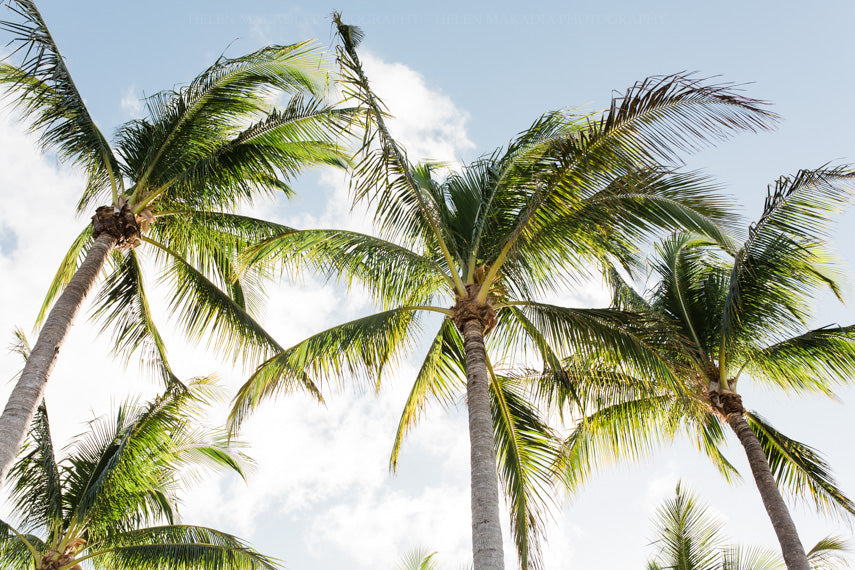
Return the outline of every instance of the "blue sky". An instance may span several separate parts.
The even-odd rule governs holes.
[[[330,11],[339,10],[367,34],[362,48],[375,86],[398,119],[392,126],[411,151],[427,158],[466,161],[500,146],[547,110],[570,107],[602,108],[612,94],[647,76],[688,70],[743,85],[747,95],[769,101],[783,119],[775,132],[741,136],[687,159],[691,168],[703,168],[723,182],[752,219],[759,213],[767,184],[780,175],[829,162],[855,162],[851,26],[855,5],[848,2],[751,2],[471,3],[435,1],[410,5],[399,2],[353,3],[184,1],[132,3],[56,0],[38,4],[94,117],[106,134],[135,114],[138,98],[188,81],[223,53],[232,57],[268,44],[317,38],[321,45],[331,46]],[[436,411],[414,434],[395,479],[386,474],[386,457],[411,366],[406,363],[381,398],[355,390],[344,393],[326,409],[316,409],[300,398],[268,404],[246,431],[259,465],[249,490],[234,480],[216,480],[197,488],[187,501],[187,516],[244,534],[260,549],[286,560],[288,568],[392,568],[396,557],[417,544],[440,550],[447,569],[466,561],[468,545],[465,428],[461,412]],[[735,538],[773,546],[773,536],[750,483],[727,487],[690,447],[679,444],[641,466],[610,469],[557,512],[547,549],[552,568],[642,568],[652,510],[680,477],[717,508]],[[3,298],[20,299],[0,316],[0,338],[15,325],[28,327],[59,258],[83,222],[69,216],[81,176],[39,155],[31,142],[7,118],[0,122],[0,271],[21,277],[1,290]],[[850,452],[855,390],[843,390],[840,404],[817,398],[798,404],[779,395],[749,388],[744,399],[787,433],[821,449],[829,459],[843,488],[855,494],[855,461]],[[154,386],[105,360],[103,370],[124,382],[91,381],[81,392],[76,375],[97,344],[92,328],[79,325],[60,361],[47,398],[68,404],[57,416],[57,429],[71,435],[90,415],[103,413],[120,392],[152,392]],[[264,318],[285,344],[368,309],[365,296],[307,282],[279,286]],[[302,196],[292,203],[260,204],[256,212],[304,227],[342,219],[342,180],[337,174],[309,175],[296,186]],[[806,545],[831,532],[850,533],[844,525],[828,523],[797,507],[796,514]],[[177,337],[173,356],[188,375],[209,372],[210,356],[183,346]],[[853,276],[855,213],[843,215],[837,245]],[[855,309],[823,302],[816,324],[855,322]],[[19,220],[38,214],[60,237],[41,243]],[[228,390],[240,384],[244,370],[220,369]],[[567,301],[596,302],[599,294],[594,290],[572,292]],[[7,376],[17,369],[13,358],[0,361]],[[732,445],[730,455],[748,472],[739,449]]]

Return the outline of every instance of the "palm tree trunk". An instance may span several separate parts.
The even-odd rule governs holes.
[[[736,412],[727,414],[727,421],[744,447],[759,492],[780,544],[786,565],[789,570],[811,570],[808,560],[787,506],[783,500],[775,481],[759,440],[745,419],[742,413]]]
[[[55,363],[59,349],[82,303],[98,276],[117,239],[105,231],[97,237],[81,265],[73,276],[50,312],[26,363],[20,378],[10,395],[0,420],[0,488],[16,457],[33,417],[42,398],[49,375]]]
[[[483,324],[477,319],[466,320],[463,328],[467,381],[467,396],[470,445],[472,533],[474,570],[504,570],[504,561],[501,530],[499,520],[498,482],[489,391],[490,380],[487,367]]]

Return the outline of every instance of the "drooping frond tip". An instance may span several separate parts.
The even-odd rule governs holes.
[[[345,24],[342,21],[340,12],[332,12],[332,19],[335,25],[338,33],[344,44],[346,51],[350,52],[356,48],[361,42],[364,37],[364,33],[359,27]]]

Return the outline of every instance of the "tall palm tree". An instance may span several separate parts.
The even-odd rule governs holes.
[[[12,463],[42,395],[60,347],[84,298],[112,254],[113,267],[97,312],[114,331],[118,355],[144,349],[157,371],[168,381],[174,380],[160,335],[152,319],[143,283],[137,245],[165,263],[174,293],[170,303],[193,338],[211,331],[212,344],[235,354],[250,346],[249,354],[282,350],[251,317],[257,292],[250,280],[237,281],[231,265],[236,251],[250,242],[282,232],[284,227],[235,214],[235,208],[260,195],[279,191],[289,194],[288,180],[308,164],[346,164],[346,159],[335,143],[334,134],[350,111],[332,109],[321,99],[327,77],[320,53],[308,43],[267,47],[233,60],[222,57],[185,87],[154,95],[146,100],[147,118],[131,121],[120,128],[112,148],[93,120],[42,17],[31,0],[7,2],[17,20],[0,23],[11,35],[21,61],[17,66],[0,61],[0,81],[9,100],[39,136],[42,147],[84,169],[88,178],[77,208],[80,212],[105,201],[68,251],[49,290],[38,320],[44,324],[24,371],[0,417],[0,484]],[[282,94],[293,96],[284,108],[271,108],[272,98]]]
[[[739,248],[723,244],[733,257],[722,256],[722,244],[692,234],[678,234],[660,244],[654,268],[660,279],[648,301],[614,273],[615,306],[640,311],[646,325],[659,331],[658,354],[670,373],[665,382],[645,370],[628,374],[596,359],[573,358],[563,372],[572,377],[590,408],[565,443],[564,471],[568,484],[575,487],[595,465],[615,456],[637,457],[684,429],[708,455],[729,479],[736,472],[718,449],[724,438],[723,426],[728,424],[744,448],[755,481],[778,538],[788,568],[806,570],[809,562],[776,482],[791,489],[795,495],[811,495],[819,508],[847,515],[855,514],[855,504],[838,489],[824,461],[813,449],[781,434],[759,415],[745,410],[736,385],[743,376],[797,394],[809,392],[831,394],[834,387],[855,378],[855,326],[808,327],[816,296],[826,286],[839,295],[836,278],[826,245],[829,216],[855,197],[855,173],[845,168],[821,168],[778,179],[770,189],[761,218],[749,228],[747,239]]]
[[[324,331],[271,358],[259,368],[238,393],[230,419],[234,428],[265,398],[315,379],[363,377],[379,387],[384,368],[406,353],[428,314],[441,318],[402,414],[391,461],[394,468],[402,436],[414,425],[430,397],[451,401],[457,388],[465,388],[470,435],[473,556],[475,570],[505,567],[499,520],[497,456],[510,500],[515,540],[523,567],[538,566],[535,537],[542,519],[538,507],[547,496],[552,447],[550,435],[517,386],[497,380],[490,367],[523,346],[535,350],[544,362],[556,362],[555,351],[579,344],[581,337],[595,337],[610,346],[620,345],[629,353],[644,353],[634,340],[618,335],[611,327],[619,324],[601,312],[557,307],[533,301],[538,294],[556,289],[584,272],[585,264],[612,256],[626,263],[634,256],[636,240],[657,227],[686,226],[718,235],[717,222],[729,219],[722,201],[709,194],[710,184],[695,175],[674,173],[660,165],[680,152],[726,136],[736,130],[765,128],[773,117],[756,101],[740,97],[728,89],[679,76],[651,79],[637,84],[602,113],[586,115],[559,112],[547,114],[503,149],[437,182],[435,164],[412,165],[386,128],[382,104],[370,89],[356,52],[361,32],[337,19],[346,92],[368,110],[364,151],[354,171],[354,200],[372,203],[381,237],[336,230],[294,231],[266,240],[246,253],[248,264],[307,265],[328,276],[365,283],[384,311]]]
[[[214,391],[211,382],[199,378],[186,387],[175,385],[149,403],[130,401],[122,405],[113,418],[104,417],[89,422],[87,431],[76,437],[64,458],[57,458],[44,402],[38,409],[20,457],[8,475],[14,520],[0,521],[0,565],[11,570],[80,570],[85,563],[96,569],[178,570],[185,568],[251,570],[271,570],[279,567],[274,560],[257,552],[236,537],[214,529],[177,523],[176,505],[178,492],[187,483],[212,468],[228,468],[242,475],[243,456],[228,447],[224,432],[209,432],[200,421]]]
[[[709,512],[709,507],[700,503],[695,495],[685,490],[682,484],[678,484],[673,498],[665,501],[657,510],[655,522],[656,537],[652,544],[660,548],[657,556],[647,564],[647,570],[782,570],[784,563],[780,556],[764,548],[750,547],[728,544],[724,536],[724,525]],[[840,553],[847,547],[844,541],[835,537],[827,537],[819,542],[807,555],[812,570],[831,570],[848,566]]]

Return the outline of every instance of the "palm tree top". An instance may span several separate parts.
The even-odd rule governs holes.
[[[19,459],[10,472],[12,519],[0,523],[0,559],[7,568],[30,568],[34,564],[56,564],[50,568],[66,569],[87,560],[97,568],[178,568],[188,564],[199,568],[276,569],[275,561],[252,550],[242,540],[217,530],[179,523],[176,507],[180,490],[209,470],[226,468],[243,476],[247,458],[226,442],[225,434],[208,430],[202,426],[202,416],[218,392],[210,379],[198,378],[183,388],[176,385],[148,403],[132,400],[122,403],[113,417],[96,418],[65,449],[66,457],[58,458],[52,438],[45,404],[40,406]]]

